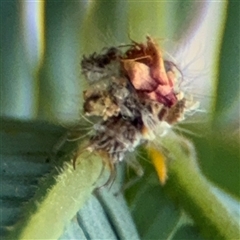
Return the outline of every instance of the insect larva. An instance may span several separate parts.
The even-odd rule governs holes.
[[[81,63],[82,71],[88,81],[90,86],[84,93],[83,115],[90,117],[93,116],[97,118],[96,123],[100,126],[89,140],[88,150],[92,152],[97,152],[104,157],[112,172],[115,172],[115,167],[117,163],[122,161],[128,152],[132,152],[140,145],[149,142],[154,141],[156,137],[166,134],[170,127],[174,124],[184,119],[186,111],[194,111],[199,105],[179,90],[178,76],[180,72],[175,64],[169,61],[163,59],[162,53],[159,47],[151,37],[147,36],[147,43],[138,43],[133,41],[131,45],[126,45],[126,50],[124,51],[118,47],[113,47],[106,49],[100,54],[95,53],[87,57],[84,56]],[[164,182],[166,177],[166,170],[161,181]],[[111,182],[114,174],[111,174],[110,180]],[[154,156],[157,154],[150,154]]]

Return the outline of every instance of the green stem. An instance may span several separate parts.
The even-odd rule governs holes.
[[[170,157],[172,160],[169,167],[169,178],[165,187],[165,189],[173,198],[179,204],[188,212],[198,226],[204,236],[210,239],[239,239],[240,237],[239,223],[231,215],[216,195],[212,190],[213,186],[203,175],[200,170],[197,163],[193,146],[185,139],[179,137],[179,136],[172,134],[163,139],[163,145],[170,153]]]
[[[89,197],[94,187],[94,184],[99,176],[101,169],[101,162],[98,157],[93,154],[90,155],[89,152],[84,152],[78,158],[76,169],[74,171],[72,164],[68,162],[65,162],[60,170],[55,169],[47,178],[42,181],[34,198],[26,205],[24,218],[20,221],[18,223],[10,234],[9,239],[58,239],[63,232],[66,223],[72,219],[76,213]]]

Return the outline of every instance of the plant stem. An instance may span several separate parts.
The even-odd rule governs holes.
[[[68,162],[65,162],[60,170],[56,169],[40,183],[40,185],[33,199],[26,205],[24,213],[25,215],[23,219],[15,226],[10,234],[9,239],[58,239],[63,232],[66,223],[72,219],[76,213],[89,197],[92,191],[95,187],[94,184],[99,176],[101,169],[101,160],[93,154],[90,155],[89,152],[84,152],[77,158],[77,163],[76,170],[74,170],[72,164]]]
[[[169,151],[169,155],[172,160],[169,167],[169,177],[165,189],[168,194],[179,204],[185,209],[188,214],[192,217],[204,236],[210,239],[240,239],[240,227],[238,222],[231,215],[228,210],[212,190],[213,186],[203,175],[200,170],[197,163],[194,148],[190,142],[174,134],[170,134],[162,140],[163,146]]]

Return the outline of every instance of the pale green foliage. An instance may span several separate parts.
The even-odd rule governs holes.
[[[229,4],[229,10],[224,2],[178,2],[150,1],[138,2],[128,1],[46,2],[45,6],[38,2],[1,2],[1,44],[2,69],[1,80],[1,117],[7,117],[1,120],[1,201],[2,221],[1,236],[6,236],[10,231],[13,237],[52,238],[69,239],[73,238],[104,239],[204,239],[238,239],[239,233],[239,149],[239,50],[238,12],[239,6],[238,2]],[[142,41],[147,33],[160,40],[166,51],[175,57],[180,67],[189,66],[183,73],[186,78],[190,78],[190,84],[195,81],[211,83],[192,91],[200,95],[200,101],[208,100],[208,112],[201,119],[211,116],[205,124],[195,123],[187,127],[195,133],[201,134],[201,138],[189,136],[187,141],[175,135],[171,135],[159,140],[159,144],[168,150],[169,166],[168,180],[166,186],[160,186],[151,164],[144,162],[145,175],[135,186],[125,191],[129,208],[122,196],[116,197],[112,194],[119,190],[121,183],[117,182],[109,192],[107,188],[101,190],[95,195],[90,194],[101,171],[101,157],[92,155],[79,163],[75,172],[70,164],[61,166],[61,171],[54,170],[55,165],[44,162],[52,146],[64,131],[53,126],[37,122],[41,119],[64,125],[78,121],[82,104],[81,99],[83,88],[85,84],[80,73],[79,63],[82,55],[98,51],[103,47],[129,43],[128,33],[135,41]],[[206,35],[198,37],[201,43],[199,47],[193,47],[198,55],[190,59],[184,54],[191,49],[193,36],[197,35],[206,12],[215,9],[211,23],[214,30]],[[27,5],[35,17],[38,12],[39,17],[35,27],[29,29],[26,24]],[[205,66],[200,71],[194,67],[194,62],[202,58]],[[45,7],[45,14],[36,11],[37,7]],[[204,57],[212,50],[212,57]],[[35,30],[40,38],[35,40]],[[119,173],[120,181],[123,177],[123,173]],[[188,141],[194,142],[194,147]],[[40,27],[45,29],[42,33]],[[67,154],[68,161],[71,156]]]

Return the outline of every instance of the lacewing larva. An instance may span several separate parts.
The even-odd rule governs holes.
[[[87,118],[95,117],[95,127],[92,135],[89,139],[87,149],[91,152],[97,152],[104,158],[103,162],[109,165],[111,172],[107,184],[113,181],[115,174],[115,168],[117,163],[123,161],[127,153],[135,151],[136,147],[140,145],[145,144],[156,168],[159,176],[160,182],[164,184],[167,177],[167,168],[164,159],[157,149],[147,143],[155,142],[156,137],[166,134],[171,126],[183,120],[186,112],[194,111],[198,105],[192,98],[187,96],[180,89],[178,76],[182,74],[174,63],[165,59],[164,61],[161,49],[151,37],[147,35],[145,43],[138,43],[134,41],[126,46],[106,48],[100,53],[94,53],[88,57],[84,56],[81,62],[81,68],[82,72],[89,84],[88,89],[84,91],[83,115]]]

